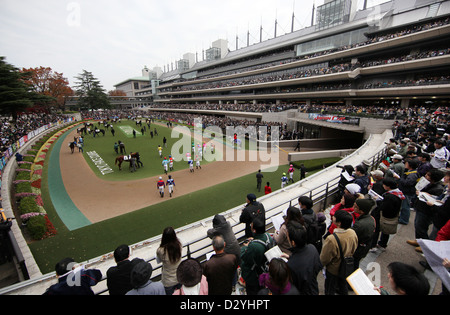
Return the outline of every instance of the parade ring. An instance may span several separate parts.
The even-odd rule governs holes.
[[[155,186],[159,176],[155,176],[147,178],[122,182],[104,180],[96,175],[86,161],[82,154],[76,148],[73,154],[65,144],[77,135],[76,127],[59,138],[55,144],[50,157],[48,176],[49,191],[52,202],[59,217],[70,231],[142,209],[169,200],[160,198]],[[253,173],[256,173],[261,166],[259,162],[254,162],[246,160],[233,162],[221,161],[202,165],[202,169],[192,173],[185,169],[171,173],[176,182],[176,190],[175,197],[181,197],[197,191]],[[280,164],[287,164],[287,156],[280,153]],[[244,203],[247,191],[242,191],[242,198]],[[118,166],[111,166],[115,172],[119,172]],[[122,172],[128,172],[128,166],[124,166]],[[93,137],[87,134],[86,138]],[[249,191],[255,190],[253,186]],[[220,144],[215,147],[220,148]],[[161,163],[157,159],[156,163]]]

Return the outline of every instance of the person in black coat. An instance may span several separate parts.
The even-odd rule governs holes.
[[[225,247],[224,251],[228,254],[232,254],[236,255],[239,265],[240,263],[240,254],[241,250],[238,242],[230,224],[223,215],[217,214],[213,219],[212,224],[213,222],[213,228],[207,231],[207,236],[212,239],[216,236],[221,235],[224,239],[225,243]]]
[[[91,287],[96,285],[102,278],[102,274],[100,270],[94,269],[85,269],[81,267],[77,267],[74,260],[71,258],[65,258],[56,264],[55,269],[58,279],[58,283],[50,286],[43,295],[95,295]]]
[[[354,211],[359,215],[352,227],[358,237],[358,246],[353,256],[354,258],[355,270],[359,269],[359,262],[365,258],[371,247],[372,241],[376,226],[376,222],[374,218],[369,213],[376,207],[376,203],[373,199],[367,198],[369,199],[357,199],[354,205]]]
[[[361,189],[360,193],[364,195],[367,194],[368,190],[368,186],[370,185],[370,180],[368,176],[367,175],[367,171],[365,167],[361,165],[357,165],[355,169],[355,179],[354,183],[360,185]]]
[[[131,272],[133,268],[137,262],[142,261],[142,259],[134,259],[131,261],[129,260],[130,252],[130,248],[126,245],[119,245],[114,252],[114,258],[117,264],[117,266],[110,267],[107,271],[107,286],[109,291],[109,295],[125,295],[129,291],[133,289],[133,287],[131,284]]]
[[[416,210],[416,215],[414,224],[415,226],[415,239],[430,239],[428,232],[429,227],[432,223],[433,213],[433,207],[428,205],[425,201],[420,200],[420,198],[417,198],[414,205],[414,209]],[[426,173],[425,178],[430,182],[421,192],[434,196],[440,196],[444,191],[444,187],[441,182],[442,178],[444,177],[444,173],[437,169],[432,169]]]
[[[385,178],[383,181],[383,186],[386,192],[383,195],[383,200],[377,202],[377,206],[376,210],[379,215],[374,215],[373,210],[372,214],[377,221],[376,224],[380,226],[381,216],[387,219],[393,219],[399,217],[402,201],[406,198],[403,194],[398,188],[397,182],[392,178]],[[378,239],[379,231],[376,231],[372,240],[372,247],[371,251],[376,251],[376,247],[379,247],[381,249],[386,249],[390,234],[385,233],[382,231],[380,239]]]
[[[290,240],[293,247],[289,250],[293,254],[289,257],[285,254],[281,257],[289,258],[288,262],[287,263],[291,273],[292,280],[292,284],[297,288],[301,295],[318,295],[319,293],[317,278],[318,274],[322,269],[323,267],[321,263],[319,253],[313,244],[307,244],[307,235],[306,230],[300,223],[292,221],[294,222],[289,223],[287,227]]]
[[[245,237],[250,238],[248,237],[253,237],[253,233],[251,228],[251,224],[256,217],[260,217],[265,223],[265,210],[264,205],[256,201],[256,196],[253,194],[248,194],[246,199],[247,203],[245,207],[242,211],[240,217],[240,223],[246,223],[245,233]]]
[[[439,206],[438,204],[431,202],[428,203],[428,205],[432,206],[432,212],[434,213],[432,221],[433,223],[433,230],[430,236],[431,239],[434,239],[438,232],[450,219],[450,171],[447,171],[444,179],[444,183],[447,184],[446,192],[438,198],[443,204]]]

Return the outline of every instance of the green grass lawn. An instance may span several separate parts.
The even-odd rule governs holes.
[[[142,127],[137,125],[134,121],[128,120],[124,120],[114,125],[115,135],[113,136],[110,130],[105,128],[97,123],[93,124],[97,127],[105,130],[105,135],[100,134],[95,137],[89,134],[84,135],[84,156],[87,162],[96,174],[101,178],[105,180],[116,181],[123,181],[140,179],[160,175],[163,173],[162,159],[160,158],[158,148],[159,144],[163,149],[163,156],[168,158],[173,152],[173,157],[175,158],[174,169],[179,170],[187,169],[188,165],[185,158],[188,152],[194,160],[198,154],[198,145],[201,146],[203,141],[208,145],[211,138],[209,134],[205,134],[203,139],[199,140],[197,135],[194,137],[193,127],[190,127],[191,135],[180,134],[178,127],[189,129],[187,126],[177,125],[173,128],[169,128],[156,124],[151,124],[150,129],[143,121]],[[129,172],[129,163],[126,162],[122,164],[122,172],[115,164],[116,157],[123,154],[117,154],[114,150],[114,144],[120,140],[125,144],[127,154],[134,152],[139,152],[144,167],[133,173]],[[102,174],[88,153],[94,151],[113,171]],[[201,165],[208,164],[211,160],[210,156],[210,146],[205,154]],[[222,160],[225,156],[217,150],[217,155],[212,155],[218,159],[212,159],[213,160]],[[242,147],[247,148],[251,145],[247,139]],[[167,138],[167,147],[163,147],[163,138]],[[142,135],[141,129],[145,124],[146,130]],[[192,150],[192,142],[195,146],[195,154]],[[152,138],[150,134],[151,129],[154,133]],[[136,137],[132,136],[135,129]],[[158,135],[155,135],[155,129],[157,129]],[[226,149],[232,146],[228,143]],[[223,141],[222,139],[213,138],[216,140]]]
[[[119,244],[134,244],[161,234],[164,228],[168,226],[178,228],[244,204],[247,193],[254,193],[259,197],[265,194],[256,192],[256,178],[254,173],[243,177],[183,196],[165,201],[159,204],[76,230],[70,232],[58,217],[49,197],[48,185],[46,180],[42,180],[42,195],[46,210],[51,221],[58,230],[58,234],[51,238],[40,241],[33,242],[30,247],[42,273],[52,272],[56,263],[62,258],[71,257],[80,262],[94,258],[113,251]],[[156,148],[158,143],[155,139],[151,140],[150,135],[134,139],[121,137],[131,151],[134,146],[139,146],[136,151],[144,152],[144,167],[146,175],[142,172],[132,173],[125,171],[119,175],[129,179],[137,179],[132,175],[146,176],[152,172],[150,167],[145,164],[148,158],[150,162],[160,160]],[[86,137],[85,152],[95,146],[96,151],[104,158],[115,159],[115,153],[112,146],[109,146],[109,141],[115,141],[111,134],[104,137],[94,138]],[[322,165],[335,163],[338,159],[324,159],[311,161],[302,161],[309,170],[309,175],[313,174],[312,168],[322,169]],[[280,189],[280,172],[264,173],[263,187],[268,180],[274,191]],[[160,137],[171,130],[157,126]],[[48,160],[46,161],[43,175],[45,179],[48,175]],[[155,171],[159,174],[162,167],[155,167]],[[297,181],[299,178],[298,170],[295,175]],[[287,166],[281,166],[280,170],[287,169]],[[115,138],[119,139],[117,129]],[[102,144],[102,140],[106,140],[106,145]],[[118,180],[115,178],[110,176],[110,180]],[[51,155],[47,153],[47,159]]]
[[[141,124],[147,129],[142,136],[141,127],[133,121],[125,120],[114,125],[115,135],[113,136],[110,129],[106,129],[102,126],[98,127],[105,130],[105,137],[101,134],[94,137],[90,134],[84,135],[84,156],[87,162],[97,175],[104,180],[119,181],[133,180],[156,176],[163,173],[162,159],[160,158],[158,148],[159,144],[163,149],[163,157],[170,158],[172,146],[183,139],[182,136],[175,138],[171,137],[174,130],[151,123],[151,132],[157,129],[158,135],[151,137],[149,128],[145,123]],[[144,167],[133,173],[129,172],[129,163],[125,161],[122,165],[122,172],[115,164],[116,157],[123,154],[117,154],[114,150],[114,144],[120,140],[125,144],[127,154],[134,152],[139,152]],[[90,157],[88,152],[95,151],[114,172],[103,175]],[[188,165],[186,161],[174,161],[174,170],[188,169]],[[167,147],[164,147],[163,142],[164,136],[167,140]],[[133,128],[137,134],[135,138],[132,133]],[[182,151],[190,149],[182,147]],[[202,164],[208,163],[203,160]],[[94,126],[99,126],[96,122]],[[195,144],[200,143],[197,140]],[[179,152],[184,156],[183,152]]]

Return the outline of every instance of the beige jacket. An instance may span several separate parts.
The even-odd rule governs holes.
[[[341,257],[338,245],[334,236],[330,234],[326,239],[323,246],[320,257],[321,262],[324,267],[326,267],[327,271],[336,276],[339,274],[339,269],[341,261]],[[349,229],[345,230],[338,228],[336,228],[333,233],[335,232],[339,239],[344,253],[344,257],[353,256],[354,252],[355,252],[358,245],[358,237],[353,229]]]
[[[181,262],[181,259],[178,261],[174,263],[170,262],[169,256],[168,255],[162,247],[157,248],[157,263],[162,262],[162,268],[161,281],[166,288],[169,287],[176,285],[178,282],[176,274],[178,266]]]

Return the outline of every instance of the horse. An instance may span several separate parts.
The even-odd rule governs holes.
[[[135,158],[137,167],[140,168],[140,166],[143,166],[143,164],[140,160],[140,156],[139,152],[135,152],[137,153],[131,153],[130,155],[126,155],[118,156],[115,161],[115,165],[118,165],[119,169],[120,170],[121,170],[121,166],[123,162],[129,162],[130,164],[130,169],[131,167],[131,162],[132,158]]]
[[[90,132],[92,132],[94,137],[99,134],[102,133],[104,137],[105,135],[105,130],[103,129],[95,129]]]

